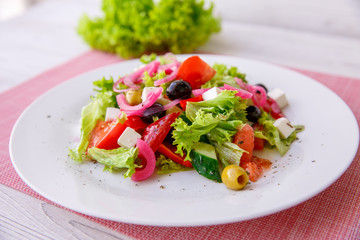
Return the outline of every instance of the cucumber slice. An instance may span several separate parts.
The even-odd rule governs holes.
[[[216,157],[215,148],[211,145],[204,143],[197,143],[195,144],[194,145],[194,149],[190,152],[190,156],[192,160],[192,164],[196,171],[201,175],[209,179],[213,180],[217,182],[222,182],[220,173],[219,169],[219,165],[218,161]]]
[[[201,142],[197,142],[199,143],[196,143],[192,146],[193,150],[194,151],[200,154],[213,159],[217,160],[216,151],[215,152],[215,147],[209,144]]]

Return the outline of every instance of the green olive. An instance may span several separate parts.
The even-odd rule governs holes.
[[[236,190],[240,190],[244,188],[248,183],[249,182],[249,178],[247,173],[244,169],[239,166],[235,165],[228,165],[223,171],[221,177],[224,184],[230,189]]]
[[[130,90],[126,92],[125,97],[128,104],[133,106],[136,105],[140,104],[142,102],[141,97],[142,91],[140,90]]]

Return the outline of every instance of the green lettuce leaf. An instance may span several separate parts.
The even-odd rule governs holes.
[[[101,149],[94,147],[88,149],[88,154],[90,158],[104,165],[106,170],[112,171],[114,170],[116,171],[122,169],[128,169],[124,175],[125,177],[129,177],[135,172],[135,168],[138,167],[135,163],[138,153],[138,148],[134,147],[128,149],[121,147],[116,149],[108,150]]]
[[[196,114],[193,124],[189,125],[181,118],[177,118],[175,122],[171,125],[175,128],[172,133],[174,140],[173,145],[177,145],[177,152],[183,156],[185,150],[187,154],[185,160],[191,160],[189,155],[191,151],[193,144],[200,141],[201,136],[209,133],[212,129],[216,127],[220,120],[218,118],[214,118],[211,113],[204,113],[203,111],[199,110]]]
[[[224,90],[215,98],[210,100],[198,102],[188,102],[186,108],[186,116],[190,121],[194,121],[196,114],[200,109],[206,113],[211,113],[215,116],[219,116],[221,120],[238,120],[246,122],[246,112],[245,110],[247,106],[246,101],[234,95],[237,93],[234,91]]]
[[[206,135],[206,139],[212,143],[216,143],[221,144],[225,142],[231,142],[233,136],[237,131],[237,127],[246,121],[246,101],[235,96],[235,92],[224,90],[215,99],[199,102],[188,102],[186,110],[186,119],[191,122],[184,121],[184,117],[178,118],[172,126],[174,127],[173,133],[174,145],[177,145],[177,152],[183,156],[185,150],[187,154],[186,159],[190,159],[189,155],[191,151],[193,144],[202,140],[204,135]]]
[[[212,15],[213,9],[213,4],[205,4],[205,0],[162,0],[158,1],[148,0],[102,0],[102,9],[104,16],[92,19],[85,15],[80,19],[78,27],[78,32],[84,40],[93,48],[117,54],[124,58],[137,57],[146,52],[160,52],[189,53],[199,46],[204,44],[209,38],[211,34],[220,31],[220,19],[216,18]]]
[[[107,92],[107,94],[111,95],[111,96],[113,103],[114,106],[117,106],[116,95],[118,94],[113,91],[113,86],[114,82],[113,77],[111,77],[108,79],[107,79],[104,77],[101,79],[93,82],[94,88],[95,86],[94,91],[98,93],[103,93]],[[125,85],[122,86],[120,86],[120,90],[121,89],[125,86],[125,88],[129,88]]]
[[[233,164],[238,166],[240,164],[240,160],[242,155],[245,151],[235,144],[230,142],[226,142],[222,144],[215,143],[214,145],[219,161],[220,159],[224,167]]]
[[[217,126],[210,131],[207,135],[206,135],[209,142],[221,144],[225,142],[230,142],[232,141],[232,137],[237,133],[237,130],[238,126],[242,125],[244,123],[240,120],[232,120],[228,121],[220,121]]]
[[[145,54],[140,57],[140,61],[144,64],[147,64],[155,60],[156,60],[157,56],[157,54],[153,53],[148,55],[146,54]]]
[[[215,76],[209,81],[202,85],[201,88],[221,87],[225,84],[238,88],[239,86],[236,81],[235,78],[236,77],[240,79],[244,82],[246,83],[247,82],[246,78],[246,74],[242,73],[238,71],[237,67],[232,66],[228,67],[227,65],[223,64],[213,64],[213,69],[217,71],[216,72]]]
[[[295,130],[288,138],[284,139],[280,137],[280,134],[278,130],[273,124],[275,120],[268,114],[265,112],[263,112],[261,117],[258,121],[264,128],[264,130],[257,130],[254,132],[254,136],[260,138],[267,140],[267,141],[271,146],[275,146],[278,150],[281,156],[285,155],[286,153],[289,149],[291,144],[297,137],[297,133],[303,131],[304,127],[300,125],[298,125],[294,126]]]
[[[161,71],[156,73],[155,75],[151,77],[148,73],[149,72],[145,71],[144,74],[143,78],[145,87],[154,87],[154,83],[155,81],[163,78],[167,76],[166,75],[165,71]]]
[[[98,92],[102,92],[113,91],[113,83],[114,85],[113,77],[111,77],[108,79],[107,79],[104,77],[101,79],[93,82],[93,84],[95,87],[94,91]]]
[[[91,97],[91,101],[89,104],[82,108],[81,115],[80,125],[81,127],[80,132],[81,130],[80,137],[80,143],[76,149],[71,149],[69,153],[70,157],[76,161],[80,162],[86,159],[85,154],[87,147],[89,143],[89,139],[91,132],[96,125],[98,120],[106,118],[105,117],[107,107],[115,107],[115,104],[112,93],[109,90],[104,92],[99,92],[95,97]]]

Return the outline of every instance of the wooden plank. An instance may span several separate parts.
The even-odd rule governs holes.
[[[53,205],[39,200],[0,184],[0,239],[55,239],[59,240],[82,239],[123,240],[131,239],[131,238],[85,218],[69,211],[59,208]]]

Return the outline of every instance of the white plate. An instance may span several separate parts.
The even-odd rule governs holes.
[[[232,191],[227,189],[224,184],[215,183],[200,176],[194,171],[183,172],[160,176],[155,175],[149,180],[138,183],[125,179],[121,175],[104,172],[101,165],[90,163],[79,164],[68,158],[68,148],[76,146],[79,136],[79,121],[81,108],[88,103],[93,88],[92,81],[105,77],[127,74],[140,64],[137,60],[128,61],[101,68],[76,77],[52,89],[30,105],[18,120],[12,132],[10,143],[10,153],[13,164],[20,177],[34,190],[46,198],[58,204],[81,213],[101,218],[129,223],[164,226],[188,226],[221,224],[247,220],[275,213],[296,205],[314,196],[329,186],[340,177],[350,164],[355,156],[359,140],[359,130],[354,116],[347,106],[338,96],[322,85],[307,77],[292,71],[268,64],[234,57],[211,55],[200,55],[203,59],[211,65],[216,62],[236,66],[246,74],[250,83],[263,83],[270,89],[278,87],[286,92],[290,105],[285,109],[285,113],[293,124],[302,124],[306,126],[305,131],[299,134],[299,140],[294,143],[286,156],[282,157],[272,151],[267,151],[264,155],[274,162],[272,169],[260,181],[250,184],[244,191]],[[179,55],[181,61],[190,55]]]

